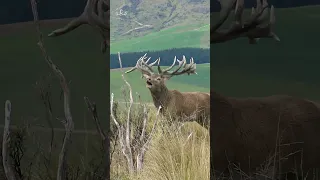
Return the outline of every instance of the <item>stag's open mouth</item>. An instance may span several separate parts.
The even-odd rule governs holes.
[[[149,81],[146,82],[148,88],[150,88],[152,85],[153,84]]]

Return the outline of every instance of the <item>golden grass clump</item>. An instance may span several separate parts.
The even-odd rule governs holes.
[[[210,171],[210,145],[209,132],[198,124],[194,122],[189,122],[182,125],[172,124],[163,119],[150,147],[146,155],[144,168],[138,178],[141,180],[193,180],[198,179],[205,180],[209,180],[210,176],[209,169]]]

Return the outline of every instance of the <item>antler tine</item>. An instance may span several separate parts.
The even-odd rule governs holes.
[[[270,20],[269,24],[270,28],[270,37],[279,42],[280,40],[280,38],[272,31],[275,21],[274,6],[271,6],[270,13]]]
[[[151,58],[150,56],[145,62],[147,64]]]
[[[153,74],[154,72],[152,68],[153,65],[157,63],[158,59],[152,63],[148,64],[150,65],[147,64],[151,58],[150,56],[146,61],[145,61],[147,53],[143,55],[143,56],[139,58],[136,64],[137,65],[124,73],[129,73],[135,70],[138,70],[142,72],[142,73],[149,74]]]
[[[189,64],[185,64],[184,66],[184,70],[180,72],[177,72],[182,74],[187,73],[188,75],[193,74],[197,74],[195,71],[196,67],[193,59],[192,57],[190,60],[190,63]],[[185,56],[184,58],[185,62],[186,62]]]
[[[256,3],[256,8],[257,12],[260,12],[262,9],[261,0],[256,0],[257,5]]]
[[[242,17],[243,12],[244,8],[244,0],[238,0],[236,1],[235,12],[235,21],[237,25],[241,25],[241,27],[243,26]]]
[[[183,59],[181,61],[177,59],[178,63],[179,64],[177,69],[172,72],[168,73],[171,74],[169,73],[174,74],[177,72],[181,69],[181,67],[185,68],[186,64],[186,59],[184,55],[183,54]]]
[[[244,22],[242,22],[242,16],[244,8],[244,0],[221,0],[220,2],[221,6],[220,17],[217,23],[210,28],[210,43],[220,43],[243,37],[247,37],[250,44],[256,44],[260,38],[272,38],[276,40],[276,41],[280,41],[279,37],[273,32],[273,26],[275,21],[274,10],[273,5],[269,10],[267,0],[256,0],[256,6],[252,8],[251,16]],[[219,30],[218,29],[224,22],[233,7],[235,8],[234,21],[228,28]],[[270,18],[268,14],[268,13],[270,12]]]
[[[159,60],[158,67],[159,74],[164,74],[173,68],[176,63],[177,60],[176,55],[174,59],[174,60],[171,66],[163,70],[162,71],[159,65],[160,61]]]
[[[179,66],[176,70],[172,72],[168,72],[168,71],[163,74],[166,75],[171,76],[185,74],[191,75],[189,74],[198,74],[195,72],[196,68],[196,64],[194,62],[193,58],[190,59],[190,64],[186,64],[186,59],[184,55],[183,58],[180,62],[178,59],[179,65]],[[179,72],[178,72],[181,68],[182,66],[183,68],[183,70]]]
[[[137,62],[136,66],[126,71],[125,73],[129,73],[137,69],[138,61]]]
[[[129,73],[137,69],[137,67],[138,67],[141,60],[142,59],[144,59],[146,57],[147,53],[145,54],[141,57],[140,57],[136,63],[136,65],[134,67],[124,73]]]
[[[257,4],[255,9],[254,6],[252,9],[251,16],[247,22],[246,21],[245,26],[254,26],[260,23],[258,22],[261,21],[264,16],[265,18],[265,13],[267,13],[266,10],[268,7],[268,5],[267,0],[263,0],[263,4],[261,6],[261,1],[259,0],[257,0]]]
[[[262,0],[262,5],[260,1],[261,0],[259,0],[257,1],[258,4],[258,1],[259,1],[259,7],[260,5],[258,12],[259,10],[261,12],[260,17],[259,15],[256,20],[259,24],[260,23],[264,20],[268,19],[268,12],[269,14],[268,8],[268,4],[267,0]]]
[[[213,24],[210,28],[210,32],[213,33],[222,26],[222,24],[226,21],[236,2],[236,0],[223,0],[218,2],[220,2],[221,9],[220,13],[220,17],[217,22],[218,23]]]
[[[158,59],[153,62],[154,63],[147,64],[147,62],[152,58],[150,57],[146,62],[142,60],[141,61],[141,65],[143,65],[149,69],[149,71],[154,72],[152,66],[155,64],[160,60]]]
[[[92,25],[96,24],[97,25],[101,28],[106,29],[111,28],[106,24],[105,24],[103,20],[99,18],[99,17],[94,11],[95,7],[98,6],[98,8],[103,8],[101,3],[101,7],[98,4],[98,0],[87,0],[87,2],[83,12],[80,16],[71,21],[65,27],[52,31],[48,36],[50,37],[59,36],[73,30],[83,24],[88,24]],[[100,13],[101,14],[103,10],[102,9],[98,9],[98,13]],[[107,2],[105,1],[103,1],[104,4],[109,5],[105,3]]]
[[[252,17],[255,13],[255,9],[256,8],[252,7],[251,11],[251,15]]]

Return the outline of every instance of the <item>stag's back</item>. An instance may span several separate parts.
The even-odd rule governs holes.
[[[282,170],[287,171],[294,167],[294,157],[297,157],[298,168],[300,165],[299,160],[301,160],[299,151],[303,148],[303,164],[305,168],[314,167],[320,167],[320,153],[320,141],[316,141],[315,137],[320,136],[320,109],[315,103],[302,99],[286,96],[271,96],[262,98],[249,98],[245,99],[225,98],[224,111],[221,111],[215,119],[223,117],[225,122],[220,124],[225,125],[229,127],[216,127],[215,129],[221,128],[225,130],[228,135],[230,140],[221,145],[221,152],[225,147],[233,161],[240,162],[245,171],[249,166],[253,167],[257,167],[265,161],[269,155],[273,155],[276,145],[277,139],[281,139],[281,154],[282,158],[291,153],[296,153],[289,157],[287,161],[283,162]],[[213,127],[218,124],[213,121]],[[220,148],[216,141],[214,145]],[[250,165],[249,162],[249,155],[250,157]],[[219,158],[217,155],[215,158]],[[282,144],[287,144],[286,146]]]

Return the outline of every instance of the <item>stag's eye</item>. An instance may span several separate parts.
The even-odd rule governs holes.
[[[157,78],[157,81],[160,81],[161,79],[162,78]]]

